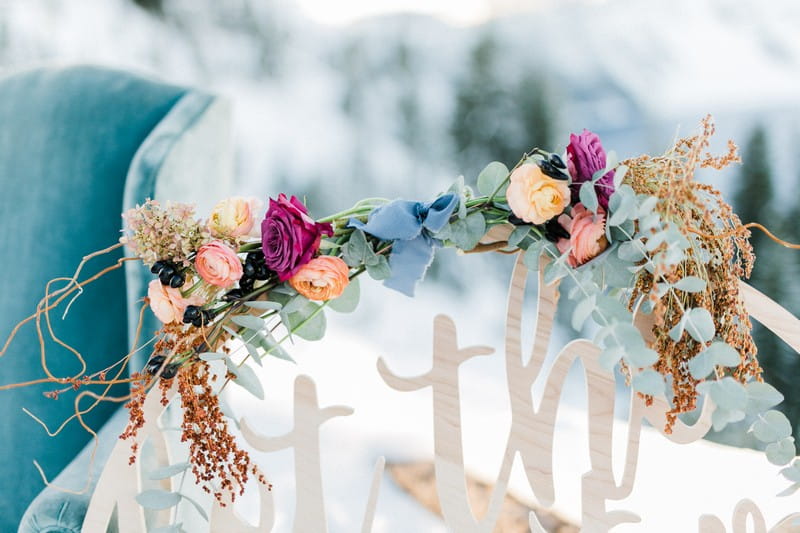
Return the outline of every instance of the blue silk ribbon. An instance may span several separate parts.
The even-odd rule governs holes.
[[[394,241],[389,259],[391,276],[384,281],[384,285],[409,296],[413,296],[416,283],[422,279],[434,256],[435,249],[441,246],[441,242],[431,235],[440,231],[448,224],[450,216],[459,203],[458,195],[447,193],[428,203],[399,200],[393,201],[374,210],[365,223],[357,219],[351,219],[347,226],[359,229],[384,241]]]

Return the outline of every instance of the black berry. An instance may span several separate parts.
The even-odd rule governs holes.
[[[550,162],[557,168],[561,169],[565,169],[567,167],[566,166],[561,158],[556,154],[554,153],[550,155]]]
[[[180,367],[180,363],[169,363],[164,369],[161,374],[161,379],[170,379],[174,378],[178,371]]]
[[[160,369],[165,361],[165,357],[161,355],[157,355],[159,356],[154,356],[146,363],[145,368],[146,372],[151,375],[155,375]]]

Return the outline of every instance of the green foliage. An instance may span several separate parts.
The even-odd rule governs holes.
[[[329,301],[328,307],[335,311],[343,313],[348,313],[352,312],[356,309],[360,299],[360,283],[358,278],[353,278],[343,292],[339,297]]]

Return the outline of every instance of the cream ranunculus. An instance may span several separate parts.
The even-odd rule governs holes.
[[[542,224],[562,213],[569,204],[570,196],[569,186],[567,180],[558,180],[545,175],[537,165],[528,163],[520,166],[514,170],[510,177],[510,182],[506,195],[509,206],[515,215],[526,222],[533,224]]]
[[[250,234],[255,222],[254,211],[258,209],[259,201],[254,198],[232,197],[218,203],[213,209],[206,226],[214,237],[226,237],[235,239]]]

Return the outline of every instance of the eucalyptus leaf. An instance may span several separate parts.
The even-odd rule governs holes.
[[[246,315],[235,315],[230,318],[231,322],[243,327],[257,331],[263,330],[266,326],[265,322],[263,319],[250,315],[244,314]]]
[[[250,356],[259,366],[263,366],[260,355],[258,351],[257,347],[250,342],[244,342],[244,345]]]
[[[789,436],[780,440],[780,441],[771,443],[766,446],[765,451],[767,459],[773,464],[780,466],[786,465],[792,461],[796,454],[796,445],[793,437]]]
[[[644,340],[639,329],[632,325],[631,323],[622,322],[614,324],[614,337],[626,348],[626,353],[631,351],[645,348]]]
[[[370,277],[378,281],[385,280],[391,276],[391,268],[385,256],[381,254],[382,255],[377,255],[377,260],[375,264],[367,264],[366,269]]]
[[[691,375],[694,379],[703,379],[707,376],[714,370],[715,366],[713,355],[708,353],[708,350],[704,350],[690,359],[688,363],[688,368]]]
[[[462,220],[457,220],[450,224],[451,239],[458,248],[464,251],[472,250],[486,233],[486,220],[481,212],[475,211]]]
[[[736,410],[728,410],[721,408],[716,408],[712,414],[712,423],[714,431],[721,431],[730,423],[738,422],[744,419],[745,415],[742,411]]]
[[[800,460],[795,460],[792,465],[782,469],[780,472],[787,479],[796,483],[800,483]]]
[[[149,533],[183,533],[183,522],[165,526],[158,527],[149,530]]]
[[[580,330],[583,326],[586,320],[588,319],[595,307],[595,298],[594,295],[580,301],[575,307],[573,311],[571,323],[573,328],[576,330]]]
[[[683,291],[693,293],[704,291],[707,285],[706,281],[696,276],[687,276],[673,284],[674,288]]]
[[[638,208],[638,218],[646,217],[652,214],[657,205],[658,199],[656,196],[646,195],[642,195],[638,198],[643,198]]]
[[[518,226],[512,231],[508,239],[508,247],[517,247],[524,239],[530,232],[531,226],[526,224]]]
[[[523,257],[523,261],[526,267],[531,271],[538,271],[539,267],[539,261],[544,245],[542,241],[536,241],[528,247]]]
[[[685,316],[676,324],[671,328],[668,334],[673,341],[679,342],[683,334],[686,325]]]
[[[160,480],[170,478],[187,470],[191,465],[187,462],[183,462],[159,468],[148,473],[147,474],[148,479],[155,480]]]
[[[174,492],[170,492],[158,489],[154,489],[150,490],[146,490],[138,494],[135,498],[138,503],[143,507],[147,509],[159,510],[166,509],[173,507],[179,503],[181,498],[180,494]]]
[[[625,355],[628,361],[637,368],[648,367],[654,364],[658,359],[658,353],[651,349],[643,346],[627,350]]]
[[[287,315],[287,321],[284,325],[289,329],[290,333],[304,339],[313,341],[322,339],[324,335],[326,327],[326,321],[324,313],[319,305],[307,300],[305,305],[298,310]]]
[[[234,378],[238,377],[240,369],[238,365],[229,357],[226,357],[224,361],[227,369],[232,375],[233,373]]]
[[[343,313],[348,313],[352,312],[357,308],[360,298],[360,283],[358,278],[353,278],[340,296],[329,301],[328,307],[335,311]]]
[[[634,376],[632,383],[633,389],[640,393],[655,396],[663,394],[664,390],[664,381],[663,376],[654,370],[648,369]]]
[[[778,497],[785,497],[793,495],[800,487],[800,483],[795,483],[791,485],[791,486],[777,494]],[[800,519],[795,519],[791,524],[795,526],[800,526]]]
[[[348,240],[342,247],[342,258],[349,267],[356,267],[374,260],[375,253],[372,248],[371,244],[367,241],[365,233],[360,229],[356,229],[351,234]]]
[[[495,192],[500,185],[509,176],[509,171],[505,164],[495,161],[488,164],[479,174],[477,180],[477,187],[480,194],[488,196]],[[504,196],[502,189],[497,195]]]
[[[617,252],[620,259],[628,262],[635,263],[640,261],[645,258],[644,246],[640,240],[636,239],[636,240],[624,242],[619,245]]]
[[[188,496],[181,494],[183,499],[191,504],[205,521],[208,522],[208,516],[204,508],[197,502],[193,499]]]
[[[613,181],[615,188],[619,188],[621,186],[624,179],[629,169],[625,164],[621,164],[616,167],[614,176]]]
[[[279,311],[282,309],[282,305],[280,303],[273,301],[258,300],[254,301],[250,301],[244,302],[244,305],[255,309],[262,310],[272,310]]]
[[[298,294],[293,297],[285,303],[281,311],[285,314],[289,314],[297,312],[302,312],[302,310],[309,307],[310,301],[305,296]]]
[[[263,387],[255,371],[248,364],[242,364],[238,369],[238,375],[233,380],[233,382],[239,385],[259,399],[264,400],[264,392]]]
[[[718,381],[713,382],[709,390],[710,397],[717,406],[729,411],[744,411],[747,401],[747,394],[742,384],[730,377],[726,377]]]
[[[599,205],[597,195],[594,187],[594,183],[587,181],[582,184],[579,190],[579,198],[584,207],[592,212],[596,212]]]
[[[639,220],[639,230],[643,232],[658,227],[660,223],[661,219],[660,215],[657,213],[650,213]]]
[[[764,412],[779,404],[784,400],[784,396],[773,386],[765,382],[751,381],[746,386],[748,397],[748,402],[746,408],[747,414],[756,414]]]
[[[274,337],[271,333],[267,333],[266,335],[259,333],[256,339],[258,341],[259,345],[265,352],[265,356],[268,355],[283,359],[290,362],[295,363],[293,359]]]
[[[733,367],[738,366],[741,362],[740,354],[728,344],[723,341],[713,341],[704,351],[710,354],[715,365],[720,366]]]
[[[792,431],[791,424],[784,414],[775,410],[770,410],[760,416],[753,424],[750,429],[760,441],[768,443],[776,442],[790,436]]]
[[[198,358],[201,360],[207,362],[219,360],[223,360],[226,356],[227,357],[224,353],[210,352],[199,353]]]
[[[602,350],[599,356],[598,362],[600,366],[609,372],[611,372],[622,357],[624,353],[624,349],[620,346],[611,346]]]
[[[686,324],[686,330],[693,339],[698,342],[708,342],[714,337],[715,329],[712,315],[706,308],[694,308],[687,311],[684,317]]]
[[[545,268],[543,274],[543,280],[546,285],[549,285],[567,276],[568,274],[567,267],[560,261],[556,260],[549,263]]]

